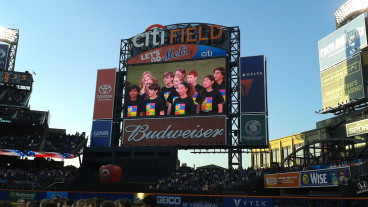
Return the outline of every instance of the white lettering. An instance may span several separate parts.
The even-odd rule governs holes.
[[[178,130],[171,129],[173,125],[168,125],[166,129],[164,130],[158,131],[154,131],[149,129],[149,125],[145,124],[146,125],[129,125],[125,127],[125,132],[130,134],[128,138],[128,141],[133,141],[137,142],[141,141],[145,139],[164,139],[187,138],[214,138],[216,137],[224,134],[224,129],[207,129],[201,128],[200,124],[196,126],[198,128],[191,130],[182,130],[178,129]]]

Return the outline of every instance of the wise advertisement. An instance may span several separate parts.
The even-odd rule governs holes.
[[[0,44],[0,72],[1,70],[5,71],[6,70],[7,60],[8,55],[9,45],[5,44]]]
[[[300,176],[299,172],[290,172],[288,173],[266,174],[264,176],[264,187],[267,188],[299,188],[300,186]]]
[[[301,171],[300,174],[301,183],[301,187],[329,187],[341,185],[346,185],[350,179],[350,167],[345,167],[343,168],[335,168],[319,170],[307,171]]]
[[[139,119],[125,119],[123,127],[123,145],[126,146],[196,146],[201,145],[205,146],[210,145],[226,145],[226,116],[220,116],[192,117],[153,118]]]
[[[98,70],[97,75],[96,91],[95,96],[95,101],[93,119],[112,119],[113,117],[113,108],[115,92],[116,70],[117,69],[104,69],[102,70]]]
[[[240,117],[240,128],[241,140],[241,144],[247,146],[264,146],[267,144],[268,140],[268,123],[267,118],[265,114],[257,114],[259,115],[251,114],[242,114]]]
[[[91,137],[91,147],[109,147],[111,142],[112,120],[95,120],[97,121],[93,121]]]
[[[345,104],[350,102],[351,100],[363,98],[365,97],[364,92],[364,88],[360,55],[357,55],[339,64],[321,73],[322,102],[323,108],[331,107],[332,108],[336,107],[341,104]]]
[[[266,84],[266,59],[264,55],[259,56],[241,57],[240,59],[241,89],[240,87],[241,97],[241,113],[267,113]]]
[[[338,63],[359,53],[361,49],[367,46],[367,38],[365,20],[367,16],[367,13],[364,13],[329,35],[318,42],[319,54],[320,67],[320,71],[325,70]]]
[[[224,206],[229,207],[272,207],[272,198],[270,197],[224,197]]]
[[[226,51],[218,48],[204,45],[190,44],[175,44],[177,45],[172,45],[160,47],[149,51],[144,52],[128,60],[128,64],[134,64],[149,63],[162,62],[182,60],[191,59],[205,58],[214,57],[225,56],[227,55]]]

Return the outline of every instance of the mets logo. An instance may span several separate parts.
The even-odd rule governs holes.
[[[110,85],[106,84],[102,85],[98,88],[99,93],[102,94],[107,94],[111,92],[112,88]]]
[[[262,125],[256,120],[251,120],[247,122],[245,126],[246,133],[250,135],[251,136],[256,136],[260,134],[262,127]]]
[[[304,174],[302,178],[302,180],[304,184],[308,184],[309,182],[309,178],[308,174]]]
[[[109,170],[105,169],[104,168],[101,172],[100,177],[101,175],[101,178],[105,179],[109,179],[110,178],[110,174]]]
[[[0,58],[4,58],[6,56],[6,52],[2,49],[0,47]]]

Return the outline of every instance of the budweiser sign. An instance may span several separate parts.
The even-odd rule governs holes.
[[[220,116],[210,117],[183,117],[140,119],[124,119],[123,136],[123,145],[128,146],[171,146],[216,145],[226,145],[226,116]]]

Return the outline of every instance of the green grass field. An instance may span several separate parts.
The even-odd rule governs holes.
[[[141,76],[144,71],[148,71],[152,72],[153,76],[157,78],[159,82],[160,87],[164,87],[163,80],[163,74],[170,71],[175,73],[176,69],[181,67],[186,69],[187,74],[190,70],[195,70],[199,73],[197,83],[201,85],[203,84],[203,80],[205,76],[209,75],[213,75],[213,69],[218,67],[222,67],[226,68],[226,63],[225,58],[218,58],[216,59],[210,59],[191,61],[174,62],[168,63],[152,64],[129,66],[127,72],[127,80],[133,85],[139,85],[140,80]]]

